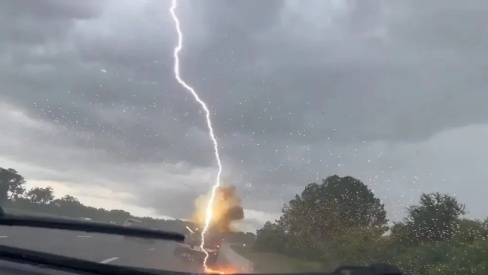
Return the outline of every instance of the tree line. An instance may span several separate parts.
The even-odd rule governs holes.
[[[278,253],[301,259],[320,262],[327,271],[343,264],[357,264],[361,265],[380,262],[397,265],[407,274],[430,274],[434,275],[449,274],[488,274],[488,221],[473,220],[463,217],[466,212],[464,205],[448,194],[434,193],[423,193],[418,203],[407,208],[407,216],[401,221],[389,223],[384,205],[364,183],[352,177],[331,176],[323,180],[321,184],[313,183],[306,186],[301,194],[298,194],[283,207],[281,217],[273,222],[268,222],[259,230],[253,248],[257,251]]]
[[[143,226],[163,230],[177,232],[184,234],[188,233],[186,227],[190,223],[179,219],[158,219],[150,217],[138,217],[131,214],[130,212],[118,209],[112,210],[83,205],[75,196],[68,195],[58,198],[54,197],[53,187],[34,187],[28,190],[25,187],[26,182],[23,176],[18,173],[15,169],[0,167],[0,204],[6,211],[14,214],[41,215],[47,215],[74,219],[88,218],[97,222],[112,222],[117,224],[121,224],[129,218],[137,219],[143,222]],[[255,240],[255,235],[251,233],[239,232],[229,232],[224,236],[228,241],[240,243],[251,243]]]

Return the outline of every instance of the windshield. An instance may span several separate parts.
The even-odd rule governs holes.
[[[0,227],[0,243],[110,264],[182,271],[291,273],[332,270],[341,265],[366,265],[379,262],[393,264],[409,274],[488,274],[488,227],[486,171],[488,128],[488,59],[488,5],[486,1],[432,0],[356,0],[334,1],[312,0],[274,0],[142,1],[136,0],[44,1],[0,0],[0,195],[0,204],[9,213],[56,217],[177,232],[187,235],[184,243],[43,229]]]

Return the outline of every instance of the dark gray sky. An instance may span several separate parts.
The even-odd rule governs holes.
[[[439,191],[457,195],[475,217],[485,217],[488,170],[483,165],[487,162],[488,118],[488,56],[488,1],[439,0],[275,1],[269,0],[197,1],[181,0],[178,11],[185,37],[181,63],[185,80],[197,89],[210,107],[223,158],[225,184],[235,184],[243,200],[249,225],[257,226],[267,219],[274,218],[284,204],[306,184],[334,174],[355,176],[367,183],[386,204],[390,219],[402,218],[405,206],[415,202],[421,192]],[[214,181],[216,169],[204,119],[198,104],[174,81],[172,52],[176,42],[176,33],[168,9],[171,1],[141,0],[110,0],[76,1],[54,0],[0,0],[0,166],[17,168],[32,185],[53,185],[58,194],[69,192],[86,203],[108,208],[123,207],[137,214],[189,217],[195,197],[206,192]]]

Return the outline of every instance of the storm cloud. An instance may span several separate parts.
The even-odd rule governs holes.
[[[372,187],[384,200],[391,215],[398,216],[421,192],[433,190],[459,194],[461,200],[469,198],[472,215],[482,216],[483,197],[474,198],[485,191],[479,184],[487,175],[477,164],[486,161],[483,142],[488,135],[487,85],[488,4],[483,1],[426,0],[420,1],[300,1],[215,0],[211,1],[181,1],[178,11],[185,37],[181,63],[183,77],[198,90],[209,106],[223,154],[224,182],[237,186],[250,222],[256,225],[279,212],[283,204],[308,183],[333,174],[356,176]],[[27,179],[59,182],[80,190],[100,186],[133,194],[124,205],[150,208],[161,215],[185,218],[191,214],[194,199],[207,191],[215,176],[215,163],[202,111],[192,97],[174,81],[172,52],[177,38],[168,9],[171,1],[146,1],[113,0],[72,2],[62,1],[1,0],[0,5],[0,103],[0,158],[6,166],[15,166]],[[466,191],[466,185],[480,189],[475,193]]]

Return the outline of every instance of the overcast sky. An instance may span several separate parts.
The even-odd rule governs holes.
[[[282,206],[307,184],[334,174],[355,176],[367,184],[385,202],[390,220],[402,218],[405,207],[416,202],[421,192],[437,191],[450,193],[466,204],[472,218],[487,217],[488,141],[488,1],[433,0],[283,1],[266,0],[198,1],[181,0],[177,10],[185,37],[181,63],[183,76],[209,105],[221,150],[224,168],[223,183],[236,185],[244,203],[248,228],[254,228],[278,215]],[[208,191],[215,178],[216,166],[200,105],[174,81],[172,52],[176,42],[176,33],[169,11],[170,1],[148,0],[100,0],[86,1],[46,0],[0,0],[0,167],[16,168],[27,180],[30,186],[54,186],[57,195],[73,194],[86,204],[108,208],[124,208],[134,214],[187,218],[192,211],[194,198]]]

